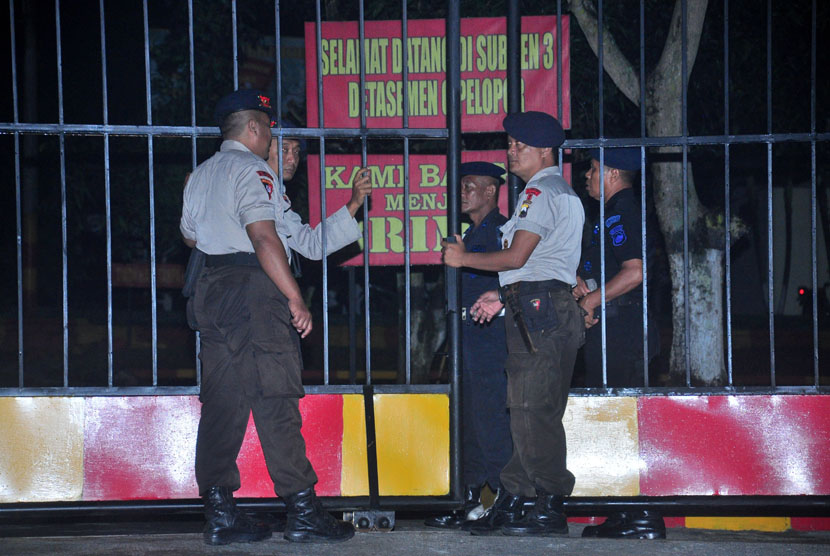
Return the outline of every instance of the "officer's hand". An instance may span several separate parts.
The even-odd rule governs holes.
[[[301,297],[296,299],[290,299],[288,302],[288,307],[292,317],[291,323],[302,337],[300,338],[304,338],[312,331],[312,316],[310,312],[307,308]]]
[[[579,276],[577,276],[577,285],[572,289],[572,293],[575,299],[579,300],[592,291],[588,287],[583,279]]]
[[[444,264],[451,267],[458,268],[463,266],[462,260],[463,256],[466,251],[464,245],[463,240],[460,234],[454,234],[455,239],[455,243],[449,243],[445,240],[441,241],[442,249],[442,256]]]
[[[371,175],[368,168],[359,168],[355,174],[352,183],[352,194],[347,207],[353,218],[358,210],[363,204],[366,197],[371,195],[372,190]]]
[[[599,319],[594,317],[595,308],[599,304],[594,301],[594,297],[586,294],[577,302],[582,311],[586,329],[590,328],[599,322]]]
[[[498,293],[495,289],[483,293],[471,307],[470,314],[474,322],[481,323],[490,322],[495,316],[499,314],[504,306],[499,300]]]

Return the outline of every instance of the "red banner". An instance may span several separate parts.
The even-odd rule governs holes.
[[[409,159],[409,205],[410,213],[409,230],[411,265],[440,264],[440,240],[447,235],[446,155],[411,155]],[[370,265],[404,265],[404,172],[403,155],[369,155],[367,161],[372,176],[373,192],[370,202],[368,227]],[[361,155],[326,155],[325,181],[327,215],[334,213],[348,201],[351,195],[351,182],[361,163]],[[311,154],[308,158],[310,222],[316,226],[320,221],[320,157]],[[461,151],[462,162],[487,161],[505,167],[506,151]],[[503,215],[507,216],[507,185],[500,187],[499,206]],[[347,261],[345,265],[361,265],[364,257],[359,255]],[[570,164],[564,167],[564,176],[570,183]],[[464,231],[469,224],[465,222],[461,225]]]
[[[307,118],[309,127],[360,128],[361,104],[366,112],[366,126],[372,128],[400,128],[403,124],[403,47],[400,21],[366,21],[364,31],[365,92],[360,92],[360,51],[357,22],[322,22],[322,85],[317,84],[317,48],[315,24],[308,21],[305,26]],[[505,18],[467,18],[461,20],[461,70],[462,132],[500,131],[507,104],[506,68],[507,64],[506,23]],[[445,61],[445,20],[409,20],[407,45],[409,128],[446,128]],[[557,22],[555,16],[522,17],[521,51],[523,110],[539,110],[557,116],[558,88]],[[569,17],[562,16],[562,102],[563,112],[559,118],[564,128],[570,128],[569,64]],[[318,94],[323,94],[323,126],[319,121]]]

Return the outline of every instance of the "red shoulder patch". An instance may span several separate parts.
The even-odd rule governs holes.
[[[268,172],[264,171],[257,171],[261,181],[268,195],[269,200],[271,200],[274,189],[274,182],[272,176]]]
[[[533,197],[541,195],[541,191],[537,188],[531,187],[532,188],[527,188],[525,191],[526,194],[528,199],[532,199]]]

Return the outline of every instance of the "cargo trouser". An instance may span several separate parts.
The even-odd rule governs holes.
[[[508,378],[507,404],[510,410],[510,419],[513,442],[513,455],[501,474],[502,485],[512,494],[524,496],[536,496],[538,487],[550,494],[570,495],[576,479],[566,466],[566,438],[562,420],[568,399],[568,394],[577,352],[584,340],[584,324],[578,307],[567,284],[558,285],[544,291],[533,292],[532,288],[522,289],[523,307],[531,338],[537,351],[530,354],[511,315],[506,320],[508,355],[506,366]]]
[[[291,324],[287,300],[260,268],[228,265],[205,269],[198,282],[193,300],[193,311],[201,337],[202,378],[200,396],[202,407],[197,439],[195,472],[200,495],[215,485],[237,490],[240,486],[240,476],[236,461],[252,412],[268,470],[277,494],[283,497],[308,488],[318,481],[306,454],[305,442],[301,432],[302,419],[299,410],[299,398],[303,396],[298,336]]]

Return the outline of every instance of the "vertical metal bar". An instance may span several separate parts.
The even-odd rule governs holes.
[[[63,327],[62,331],[63,341],[63,387],[69,387],[68,372],[69,343],[68,338],[68,270],[67,225],[67,212],[65,154],[65,134],[62,130],[59,135],[61,195],[61,235],[62,257],[62,317]],[[55,0],[56,41],[57,57],[57,73],[58,95],[59,123],[64,125],[64,108],[62,62],[62,46],[60,16],[60,0]]]
[[[369,244],[369,221],[368,210],[369,200],[363,204],[364,226],[363,230],[364,248],[363,258],[364,276],[364,306],[366,361],[366,384],[372,384],[371,347],[370,283]],[[361,132],[361,164],[364,168],[367,164],[366,117],[366,110],[364,100],[366,93],[365,84],[366,80],[365,67],[365,36],[364,1],[360,0],[359,5],[359,24],[358,28],[359,34],[359,87],[361,102],[360,120]]]
[[[557,62],[557,69],[556,73],[557,85],[556,114],[556,118],[564,125],[562,120],[563,114],[562,83],[561,50],[562,40],[561,36],[562,32],[562,26],[561,21],[562,17],[561,0],[557,0],[557,14],[556,18],[557,38],[557,50],[556,54]],[[565,149],[560,145],[557,150],[557,164],[561,169],[564,165],[564,157]]]
[[[195,76],[194,36],[193,13],[193,0],[188,0],[188,35],[189,57],[189,73],[190,95],[190,117],[192,130],[191,135],[191,146],[192,168],[195,168],[197,164],[197,144],[196,121]]]
[[[561,0],[557,0],[557,18],[556,22],[557,32],[557,56],[557,72],[556,76],[557,82],[557,117],[562,123],[563,113],[562,82],[562,9]],[[560,165],[562,160],[560,151]]]
[[[192,131],[191,136],[191,163],[193,170],[197,165],[197,148],[195,82],[194,29],[193,6],[193,0],[188,0],[188,30],[189,64],[190,102]],[[199,356],[200,352],[200,334],[198,330],[195,333],[195,356],[196,382],[197,386],[201,386],[201,360]]]
[[[327,211],[326,186],[325,180],[321,179],[320,189],[321,207],[321,241],[323,253],[322,262],[322,282],[323,340],[324,356],[323,360],[324,372],[324,383],[329,384],[330,375],[329,346],[330,346],[329,337],[328,293],[328,269],[327,246],[327,225],[326,221]],[[320,141],[321,157],[321,165],[324,160],[325,141],[322,136]],[[321,81],[319,98],[323,99],[322,90],[322,83]]]
[[[604,224],[605,218],[604,154],[604,147],[601,146],[599,163],[600,173],[599,179],[600,187],[600,197],[599,201],[600,215],[599,219],[600,259],[600,272],[601,318],[599,323],[601,327],[602,383],[603,387],[607,387],[607,338],[606,315],[606,269]],[[604,62],[603,49],[603,0],[599,0],[597,20],[598,34],[597,52],[598,60],[598,112],[599,136],[600,140],[604,140],[604,106],[603,81],[604,75],[603,66]]]
[[[356,384],[356,317],[355,319],[357,297],[355,277],[355,267],[350,265],[347,269],[349,300],[348,310],[349,338],[349,384]]]
[[[684,249],[684,349],[685,358],[686,385],[691,388],[691,352],[690,309],[690,301],[691,293],[690,288],[689,231],[688,198],[688,146],[684,140],[688,137],[687,104],[687,49],[688,45],[687,28],[687,0],[681,0],[681,69],[682,85],[681,90],[682,112],[682,131],[684,142],[682,149],[682,176],[683,198],[683,227]]]
[[[323,260],[323,283],[322,288],[324,301],[327,297],[327,275],[326,252],[327,247],[325,222],[326,214],[326,206],[325,187],[326,183],[325,166],[325,137],[320,135],[320,177],[321,215]],[[323,100],[324,96],[322,70],[322,28],[320,0],[316,1],[316,34],[317,58],[318,110],[318,119],[320,128],[325,127],[324,118],[324,107]],[[325,385],[329,383],[329,363],[328,352],[329,346],[327,324],[327,307],[324,303],[324,332],[323,337],[324,345],[323,368]]]
[[[810,126],[811,140],[811,226],[812,280],[813,355],[814,371],[814,387],[818,388],[820,383],[819,368],[818,306],[817,301],[818,288],[817,273],[817,223],[816,206],[817,202],[816,149],[816,82],[817,60],[817,2],[813,0],[811,18],[811,88],[810,92],[811,100]],[[821,295],[827,295],[823,291]]]
[[[20,151],[20,133],[15,130],[14,135],[15,192],[16,212],[16,244],[17,278],[18,352],[18,388],[24,388],[24,361],[23,318],[23,284],[22,261],[22,215]],[[13,118],[14,124],[19,124],[19,110],[17,84],[17,68],[15,22],[14,0],[9,0],[11,61],[12,79]]]
[[[724,207],[725,219],[724,227],[725,237],[724,249],[725,257],[725,280],[726,314],[727,364],[727,383],[730,387],[734,384],[733,365],[732,322],[732,311],[731,294],[732,290],[731,269],[731,240],[730,149],[730,145],[727,141],[724,145],[725,164],[724,169],[725,191]],[[730,132],[729,75],[729,0],[724,0],[724,25],[723,29],[724,53],[724,135],[728,137]]]
[[[156,261],[154,175],[154,148],[153,135],[148,133],[148,183],[149,205],[150,263],[151,325],[152,377],[152,386],[158,386],[158,361],[157,320]],[[147,121],[147,125],[152,127],[152,101],[150,69],[149,29],[147,0],[143,0],[144,46],[145,78]]]
[[[281,126],[282,117],[281,74],[281,50],[280,13],[279,0],[274,0],[275,32],[275,96],[277,101],[275,107],[278,121],[277,124]],[[282,150],[280,147],[280,154]]]
[[[461,142],[460,17],[459,1],[448,0],[446,27],[447,45],[446,49],[447,69],[446,79],[448,144],[447,167],[447,184],[459,184]],[[450,392],[450,463],[452,492],[457,499],[462,497],[461,460],[462,455],[461,438],[461,367],[460,350],[461,332],[459,286],[460,273],[457,268],[448,273],[448,287],[454,288],[454,306],[450,307],[449,332],[449,343],[451,347],[449,361],[451,387]],[[460,233],[460,220],[459,191],[457,187],[448,187],[448,234]]]
[[[105,217],[106,239],[107,315],[107,387],[113,387],[113,312],[112,289],[112,227],[111,194],[110,139],[108,132],[104,132],[104,167],[105,189]],[[105,127],[109,124],[108,115],[108,90],[106,44],[106,34],[104,0],[99,0],[100,30],[102,68],[102,87],[103,123]]]
[[[770,382],[772,387],[776,387],[775,358],[774,304],[773,241],[773,223],[772,170],[772,141],[767,141],[767,185],[768,253],[768,306],[770,349]],[[766,78],[767,92],[767,133],[772,134],[772,18],[771,0],[767,0],[767,46],[766,50],[767,58],[766,64],[767,74]]]
[[[642,314],[643,330],[643,353],[644,387],[648,388],[650,384],[649,379],[649,345],[648,338],[649,334],[648,303],[648,259],[646,219],[646,148],[641,145],[641,189],[640,193],[641,207],[641,233],[642,281],[642,304],[643,310]],[[641,139],[645,139],[646,135],[645,98],[645,25],[645,19],[644,0],[640,0],[639,4],[640,42],[639,56],[640,110],[640,123]]]
[[[404,243],[405,247],[404,258],[405,298],[405,337],[404,342],[405,384],[411,384],[411,277],[410,273],[411,261],[410,216],[409,196],[410,192],[410,182],[409,177],[410,165],[409,160],[410,152],[409,137],[404,137],[403,167],[404,171],[403,179],[404,215]],[[408,51],[407,47],[408,39],[408,19],[407,0],[402,0],[402,80],[403,106],[402,127],[406,130],[409,126],[408,93]]]
[[[507,4],[507,80],[508,96],[507,109],[508,113],[522,112],[521,89],[520,41],[521,31],[521,19],[519,7],[519,0],[509,0]],[[508,214],[512,214],[515,208],[519,191],[520,178],[509,171],[507,175],[508,195]]]
[[[232,0],[231,3],[232,29],[232,46],[233,68],[233,72],[234,90],[239,89],[238,78],[238,41],[237,18],[237,0]]]

